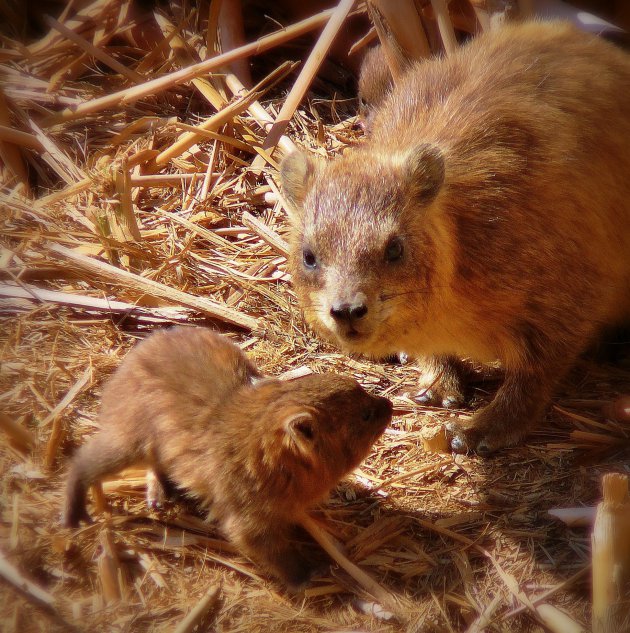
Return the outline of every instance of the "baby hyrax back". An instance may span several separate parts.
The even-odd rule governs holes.
[[[393,85],[392,75],[382,48],[379,44],[367,49],[363,57],[359,71],[358,84],[359,114],[360,124],[365,131],[369,131],[377,109],[385,100]]]
[[[291,262],[293,282],[307,319],[320,334],[350,351],[381,357],[400,351],[431,358],[429,383],[439,404],[461,399],[461,391],[454,357],[503,363],[505,380],[491,404],[477,413],[467,427],[454,428],[453,449],[486,453],[518,442],[540,421],[556,384],[601,328],[630,318],[630,56],[608,43],[563,23],[529,23],[506,26],[478,37],[452,55],[412,65],[378,109],[367,142],[335,160],[319,162],[299,152],[287,157],[281,167],[282,184],[292,212]]]
[[[85,506],[86,489],[100,478],[137,462],[147,462],[167,489],[175,487],[212,512],[227,536],[246,553],[290,585],[298,586],[308,579],[311,567],[290,542],[291,528],[311,505],[323,498],[336,483],[365,457],[390,420],[392,411],[390,400],[368,394],[354,379],[334,374],[312,375],[291,381],[264,378],[238,347],[223,336],[203,328],[180,327],[157,332],[133,348],[104,388],[100,418],[101,430],[80,449],[72,461],[68,476],[64,516],[66,525],[76,526],[81,519],[89,519]]]

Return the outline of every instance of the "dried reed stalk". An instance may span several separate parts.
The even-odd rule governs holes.
[[[582,578],[590,571],[590,566],[586,566],[570,577],[542,593],[532,600],[532,604],[540,604],[547,600],[556,593],[569,587]],[[505,620],[509,619],[527,610],[528,606],[522,605],[505,614],[502,619]]]
[[[401,608],[394,596],[387,591],[365,572],[354,564],[342,554],[329,535],[309,516],[305,515],[301,520],[301,524],[307,531],[332,559],[349,574],[376,600],[385,608],[392,613],[404,618]]]
[[[395,3],[384,0],[369,0],[368,5],[376,8],[386,21],[388,28],[394,39],[400,46],[406,59],[411,60],[417,60],[425,58],[431,55],[431,50],[424,31],[421,20],[413,0],[401,0]]]
[[[49,119],[45,124],[53,125],[79,118],[113,107],[120,108],[137,100],[150,95],[154,95],[180,84],[216,70],[239,59],[252,55],[259,54],[317,28],[327,21],[333,11],[327,10],[297,23],[285,29],[261,38],[254,42],[172,73],[146,82],[130,89],[123,90],[98,98],[84,102],[74,108],[69,108]]]
[[[502,595],[498,592],[489,604],[484,609],[473,623],[466,629],[466,633],[483,633],[490,624],[497,609],[502,601]]]
[[[38,610],[42,612],[65,631],[75,633],[79,633],[79,629],[64,618],[59,611],[59,606],[53,596],[23,576],[20,571],[9,562],[4,553],[0,550],[0,578],[6,583],[15,591],[21,595]]]
[[[155,159],[155,164],[159,167],[164,165],[174,158],[179,156],[200,140],[204,138],[200,132],[216,130],[246,110],[249,105],[263,93],[251,91],[232,104],[228,105],[217,113],[206,120],[197,127],[199,131],[186,132],[174,143],[160,153]]]
[[[628,607],[630,603],[630,498],[628,486],[628,476],[620,473],[605,474],[602,480],[603,500],[598,506],[592,534],[592,552],[593,614],[592,621],[593,633],[615,633],[627,630],[630,625],[630,611]]]
[[[427,427],[422,429],[421,435],[424,451],[432,453],[450,453],[446,430],[443,424],[436,427]]]
[[[95,258],[106,249],[118,248],[120,261],[146,251],[152,266],[137,276],[167,273],[199,284],[199,296],[220,277],[218,304],[236,307],[245,295],[251,316],[265,315],[269,337],[236,333],[234,338],[273,376],[298,365],[296,372],[330,370],[354,374],[362,383],[394,399],[395,420],[362,468],[359,486],[389,486],[376,494],[358,494],[350,505],[344,499],[355,492],[351,484],[325,511],[340,540],[353,545],[353,558],[399,600],[398,590],[409,594],[418,623],[442,617],[445,630],[464,631],[470,614],[479,615],[475,627],[518,632],[536,626],[531,619],[573,631],[586,606],[582,590],[571,587],[591,569],[586,565],[573,575],[577,562],[569,547],[585,556],[585,545],[568,530],[549,530],[538,509],[563,503],[566,482],[576,470],[563,455],[581,445],[610,456],[617,453],[627,411],[614,407],[618,424],[594,414],[604,402],[600,383],[580,382],[578,399],[565,400],[570,413],[550,412],[563,426],[549,430],[553,441],[564,432],[567,417],[581,434],[563,443],[525,446],[489,461],[458,456],[457,464],[422,452],[422,409],[399,393],[416,379],[413,368],[351,359],[316,341],[291,308],[293,296],[284,274],[278,233],[286,220],[278,190],[269,174],[262,188],[245,180],[247,169],[256,152],[273,167],[277,160],[259,146],[283,103],[277,93],[268,108],[255,101],[225,124],[220,133],[194,128],[187,105],[201,94],[215,110],[226,107],[223,81],[238,100],[248,91],[233,74],[198,77],[179,94],[145,100],[109,116],[94,116],[87,125],[65,124],[30,135],[26,124],[52,108],[80,106],[82,94],[105,95],[119,89],[120,76],[83,74],[80,84],[65,79],[64,72],[83,73],[90,59],[69,40],[53,29],[35,55],[18,41],[3,38],[0,61],[9,119],[0,125],[0,141],[14,145],[28,164],[30,182],[44,192],[65,186],[34,204],[21,196],[25,189],[11,172],[0,197],[3,217],[0,259],[0,279],[15,281],[0,288],[1,405],[5,417],[25,427],[32,414],[44,419],[54,406],[61,375],[80,377],[89,354],[97,377],[111,370],[119,343],[163,323],[197,318],[205,313],[194,307],[149,307],[167,301],[120,279],[118,269],[105,278],[45,248],[50,240]],[[341,595],[347,583],[331,580],[306,592],[305,603],[278,594],[230,544],[208,535],[208,525],[171,507],[156,515],[143,509],[144,476],[121,475],[104,487],[130,510],[68,535],[57,527],[59,474],[39,472],[52,426],[27,425],[32,434],[22,445],[37,444],[27,460],[10,446],[21,429],[0,431],[2,489],[16,491],[5,507],[3,533],[25,574],[45,569],[48,591],[60,601],[54,606],[62,613],[71,608],[82,627],[99,630],[112,626],[141,633],[157,626],[173,631],[195,601],[185,593],[193,585],[222,583],[223,606],[216,606],[217,622],[234,630],[252,630],[252,613],[270,629],[328,630],[377,628],[388,633],[401,630],[401,622],[375,621],[383,611],[355,599],[355,613]],[[162,3],[160,25],[142,3],[114,0],[70,0],[57,21],[118,60],[135,59],[129,66],[147,77],[167,79],[171,69],[191,66],[215,47],[220,3],[210,2],[211,19],[171,2]],[[128,209],[143,209],[142,243],[117,244],[90,220],[112,205],[113,184],[109,164],[118,172]],[[347,120],[332,126],[311,120],[299,107],[293,115],[296,141],[316,137],[324,141],[318,151],[332,154],[358,139]],[[1,601],[0,619],[16,630],[53,627],[18,596]],[[93,431],[93,400],[79,393],[61,415],[74,436]],[[99,553],[102,523],[108,526],[119,562],[99,574],[93,552]],[[159,166],[154,161],[160,152],[189,132],[196,132],[199,145]],[[466,0],[449,3],[450,19],[458,30],[475,32]],[[428,0],[421,0],[423,21],[430,29],[434,52],[441,50],[436,15]],[[103,600],[97,583],[104,578],[125,599],[99,610]],[[318,101],[312,106],[333,116],[349,110],[330,93],[331,101]],[[628,380],[623,373],[606,372],[610,393],[624,393]],[[431,529],[442,537],[423,538],[416,516],[433,516]],[[575,498],[590,494],[589,482],[580,476],[570,483]],[[94,515],[106,507],[98,485],[91,490]],[[574,621],[568,621],[549,603],[555,594]],[[515,496],[523,510],[517,526],[509,517]],[[486,507],[475,482],[491,482]],[[296,146],[284,135],[277,146],[285,154]],[[50,170],[40,155],[45,152],[58,162]],[[192,199],[201,201],[211,196],[197,213]],[[539,566],[541,557],[552,562],[552,569]],[[449,414],[434,410],[437,424]],[[503,612],[513,597],[519,606]],[[144,306],[135,306],[133,297],[142,297]],[[131,3],[135,16],[124,20]],[[482,4],[500,8],[502,0]]]
[[[178,624],[173,633],[191,633],[212,608],[218,603],[220,596],[220,586],[211,586],[201,599],[184,619]]]
[[[449,459],[444,459],[435,464],[426,464],[409,472],[399,474],[391,477],[379,484],[378,488],[381,489],[388,486],[411,478],[419,474],[437,470],[442,467],[448,465],[453,464],[453,458],[447,458]]]
[[[248,212],[243,212],[242,219],[243,224],[249,228],[281,255],[287,258],[289,251],[289,246],[286,241],[282,238],[273,230]]]
[[[555,508],[548,510],[548,514],[558,519],[567,525],[572,527],[583,526],[591,526],[595,519],[596,507],[576,507],[574,508]]]
[[[86,53],[102,62],[134,83],[140,83],[146,80],[141,74],[125,66],[106,52],[86,40],[71,29],[68,28],[50,16],[42,16],[46,24],[77,45]]]
[[[12,128],[5,125],[0,125],[0,141],[9,143],[20,146],[25,148],[39,151],[43,151],[44,147],[40,140],[35,135]],[[0,119],[2,106],[0,104]],[[4,145],[0,145],[1,148]]]
[[[119,167],[112,173],[115,195],[115,200],[114,204],[110,206],[112,212],[108,214],[113,237],[120,242],[127,242],[131,241],[140,242],[142,238],[140,232],[135,215],[132,198],[131,186],[131,175],[126,161],[123,161]]]
[[[141,175],[130,175],[129,181],[130,187],[169,187],[180,186],[193,180],[205,177],[205,172],[194,172],[192,173],[151,174]],[[219,175],[215,173],[210,176],[215,177]],[[185,126],[188,128],[193,126]]]
[[[214,131],[233,119],[245,110],[264,93],[264,88],[269,87],[288,72],[291,68],[291,64],[286,62],[276,69],[245,94],[240,97],[233,103],[227,106],[196,127],[200,131]],[[178,156],[198,142],[204,136],[195,130],[184,134],[167,149],[161,152],[155,159],[155,163],[158,167],[163,165]]]
[[[94,183],[91,178],[86,177],[80,181],[75,183],[64,189],[54,192],[35,201],[34,205],[38,209],[45,209],[47,206],[52,205],[79,194],[83,193],[92,187]]]
[[[222,0],[220,4],[220,10],[218,18],[218,32],[222,51],[226,51],[240,47],[244,45],[245,41],[242,4],[241,0]],[[252,82],[251,74],[247,58],[242,58],[233,62],[230,66],[229,70],[246,86],[250,86]]]
[[[0,285],[0,297],[21,299],[41,303],[50,303],[69,306],[91,312],[91,311],[109,314],[119,314],[160,321],[189,321],[191,317],[190,310],[180,308],[164,307],[160,308],[150,307],[143,307],[128,303],[115,300],[104,299],[72,293],[67,293],[40,288],[30,285],[23,284],[19,286],[11,284]],[[62,275],[67,276],[67,271],[63,271]]]
[[[586,629],[583,625],[572,618],[565,612],[547,603],[535,606],[536,612],[545,627],[553,633],[587,633]]]
[[[262,129],[268,132],[274,122],[273,118],[258,101],[253,101],[247,109],[248,113],[261,125]],[[229,90],[236,96],[241,96],[246,92],[246,88],[234,74],[228,73],[225,78],[226,84]],[[297,149],[297,147],[289,137],[282,135],[278,141],[278,145],[282,151],[288,154]]]
[[[158,282],[140,276],[78,253],[56,244],[51,244],[47,247],[53,253],[77,266],[90,275],[94,275],[109,283],[117,284],[141,294],[145,294],[194,309],[213,318],[250,330],[258,330],[262,325],[258,320],[210,299],[196,296],[170,287]]]
[[[98,16],[103,13],[103,4],[108,5],[102,0],[95,0],[88,5],[81,7],[74,16],[65,23],[66,27],[74,31],[76,30],[89,28],[90,23]],[[49,52],[57,46],[63,40],[63,36],[59,33],[51,30],[47,35],[27,47],[29,54],[35,56]],[[64,9],[62,16],[60,16],[60,22],[65,22],[65,17],[72,9],[76,8],[73,2],[69,2]]]
[[[110,529],[106,525],[102,530],[99,537],[100,543],[102,550],[98,558],[97,563],[101,588],[101,594],[105,605],[121,601],[125,592],[123,572]]]
[[[51,469],[55,462],[58,452],[58,448],[62,441],[64,433],[61,414],[71,403],[80,392],[90,381],[92,374],[92,370],[89,366],[68,391],[61,401],[59,402],[42,422],[41,425],[45,426],[52,421],[52,427],[49,439],[46,447],[44,460],[46,468]]]
[[[0,411],[0,428],[9,438],[10,443],[23,454],[29,453],[36,445],[36,439],[35,435],[23,426],[15,421],[5,414]]]
[[[454,53],[458,48],[458,44],[452,22],[450,18],[448,6],[446,0],[431,0],[431,4],[433,8],[444,48],[447,54],[450,55]]]
[[[19,147],[22,143],[16,143],[15,137],[8,139],[6,133],[0,142],[0,159],[4,164],[14,175],[22,185],[26,195],[30,195],[30,188],[28,182],[28,174],[22,154]],[[0,85],[0,124],[7,129],[11,124],[11,119],[9,109]]]
[[[189,45],[179,34],[177,27],[168,20],[163,13],[154,12],[155,19],[162,31],[166,36],[177,63],[181,67],[185,67],[195,63],[193,57],[189,52]],[[225,98],[216,88],[210,80],[198,77],[191,80],[191,82],[216,110],[221,110],[226,104]]]
[[[355,0],[340,0],[303,67],[265,139],[262,146],[262,150],[273,150],[284,133],[294,113],[304,96],[339,31],[342,27],[348,14],[354,5]],[[263,166],[263,158],[259,156],[253,161],[251,168],[254,172]]]

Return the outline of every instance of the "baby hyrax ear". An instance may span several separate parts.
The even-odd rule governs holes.
[[[291,208],[288,210],[291,216],[292,221],[299,219],[304,199],[309,188],[317,166],[317,161],[309,155],[302,151],[294,151],[283,159],[280,166],[280,177],[283,193],[287,202]]]
[[[301,406],[287,412],[282,425],[284,429],[291,448],[297,452],[305,456],[310,454],[315,441],[317,432],[316,419],[317,411],[309,407]]]
[[[412,188],[413,195],[423,203],[429,203],[436,197],[443,184],[445,176],[445,163],[443,155],[439,148],[430,144],[420,144],[412,149],[405,157],[405,165],[408,181]]]

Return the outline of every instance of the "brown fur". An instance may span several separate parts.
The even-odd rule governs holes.
[[[157,332],[132,350],[104,389],[100,419],[102,430],[89,440],[73,458],[68,477],[64,522],[75,527],[81,519],[89,519],[84,505],[87,488],[100,478],[138,461],[147,461],[161,481],[183,491],[216,517],[226,535],[247,554],[295,588],[310,576],[309,564],[288,541],[293,526],[310,506],[324,497],[339,479],[362,461],[391,418],[391,404],[387,399],[368,394],[354,379],[334,374],[313,375],[292,381],[265,379],[237,346],[223,337],[204,328],[178,328]]]
[[[462,393],[453,377],[451,357],[467,357],[484,362],[501,360],[506,377],[494,400],[463,427],[454,427],[453,449],[486,453],[518,442],[541,420],[556,384],[604,325],[613,325],[630,318],[630,56],[596,37],[582,33],[565,23],[528,23],[510,26],[479,36],[452,56],[414,65],[378,110],[369,140],[336,160],[321,165],[300,153],[288,156],[280,171],[287,199],[291,205],[293,227],[291,261],[294,284],[308,320],[318,332],[350,351],[381,357],[402,350],[411,354],[441,357],[448,390]]]
[[[393,83],[391,73],[381,46],[377,45],[368,48],[363,57],[360,68],[358,82],[359,116],[361,125],[366,132],[370,131],[373,119],[377,109],[383,102],[391,90]]]

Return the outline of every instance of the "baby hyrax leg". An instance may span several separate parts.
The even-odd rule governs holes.
[[[115,442],[116,438],[103,432],[99,432],[80,448],[73,458],[68,475],[65,493],[64,508],[62,516],[62,523],[67,527],[77,527],[81,521],[92,522],[86,508],[86,496],[88,488],[94,483],[106,475],[111,474],[131,465],[138,460],[139,455],[133,448],[121,442]]]
[[[146,503],[148,509],[153,510],[160,508],[164,505],[167,495],[165,488],[157,473],[152,469],[148,469],[146,475]]]
[[[419,382],[419,390],[414,399],[422,404],[441,406],[445,408],[457,408],[464,403],[463,377],[466,373],[463,364],[459,359],[449,356],[435,356],[423,358],[417,362],[421,375]]]
[[[182,490],[171,480],[156,462],[147,470],[146,479],[147,484],[146,495],[146,503],[148,509],[153,510],[163,507],[167,501],[185,501],[186,498]]]
[[[231,527],[225,530],[229,539],[234,543],[253,560],[264,567],[282,581],[293,592],[300,592],[307,586],[312,577],[321,567],[316,561],[308,556],[292,539],[295,526],[276,522],[272,525],[265,527],[261,526],[247,528],[235,517]]]

